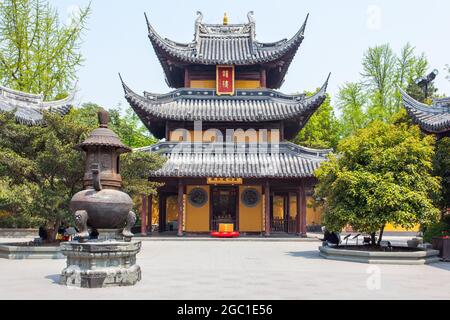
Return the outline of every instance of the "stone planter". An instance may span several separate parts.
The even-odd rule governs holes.
[[[27,238],[38,237],[38,229],[27,229],[7,228],[0,228],[0,237],[5,238]]]
[[[38,259],[63,259],[65,258],[61,251],[59,247],[35,247],[29,246],[29,247],[10,244],[6,244],[4,245],[0,245],[0,258],[8,259],[13,260]]]
[[[450,261],[450,238],[435,237],[434,239],[433,237],[432,243],[433,249],[438,250],[439,252],[439,257],[440,257],[445,261]]]
[[[327,259],[371,264],[384,264],[407,265],[421,265],[439,262],[439,251],[435,250],[422,250],[411,252],[381,252],[363,251],[339,249],[324,246],[319,248],[320,254],[319,255]]]

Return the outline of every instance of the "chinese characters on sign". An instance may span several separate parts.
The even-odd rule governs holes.
[[[217,81],[216,92],[217,90],[217,95],[234,95],[235,91],[235,73],[234,66],[217,66],[216,72],[217,76],[216,83]]]
[[[207,181],[208,185],[242,185],[243,183],[243,179],[241,178],[208,178]]]

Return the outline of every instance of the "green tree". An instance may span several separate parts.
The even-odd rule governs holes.
[[[339,120],[340,133],[342,137],[346,137],[352,134],[357,130],[363,128],[368,122],[368,118],[365,112],[366,106],[367,108],[368,99],[363,87],[360,83],[345,83],[343,87],[341,87],[338,94],[337,103],[338,107],[341,112],[341,116]]]
[[[16,192],[5,195],[0,204],[0,210],[10,212],[12,220],[24,221],[24,217],[32,217],[30,223],[47,222],[49,228],[57,228],[63,219],[68,218],[68,203],[74,193],[80,189],[84,170],[82,156],[73,146],[82,141],[82,137],[86,134],[87,128],[74,122],[66,120],[55,114],[44,114],[47,125],[43,127],[30,127],[17,124],[12,114],[3,112],[0,116],[0,181]],[[14,197],[20,197],[25,195],[25,201],[18,206],[14,204]],[[18,190],[23,190],[17,195]]]
[[[435,174],[441,178],[442,192],[442,196],[440,206],[443,212],[448,208],[450,208],[450,137],[445,137],[437,141],[436,148],[436,152],[434,160],[434,166]]]
[[[323,199],[325,210],[323,218],[324,225],[330,230],[339,232],[347,225],[351,225],[357,230],[371,235],[373,244],[376,244],[376,233],[379,232],[378,245],[382,239],[384,228],[389,223],[406,228],[410,228],[417,224],[429,224],[437,220],[439,216],[439,211],[434,204],[440,192],[440,179],[432,174],[434,150],[434,138],[429,136],[424,137],[417,126],[409,128],[405,125],[396,125],[375,121],[363,129],[358,130],[354,135],[342,140],[338,147],[338,156],[331,155],[329,161],[325,163],[315,172],[319,182],[316,189],[316,197]]]
[[[86,27],[87,20],[90,12],[90,5],[74,14],[69,25],[62,25],[56,10],[50,6],[47,0],[2,0],[0,6],[0,82],[11,88],[30,93],[43,94],[46,100],[63,96],[73,89],[73,82],[76,78],[76,69],[82,64],[82,56],[80,52],[81,36]]]
[[[136,114],[131,108],[132,107],[127,107],[123,116],[122,117],[120,113],[120,109],[116,108],[110,110],[111,124],[112,128],[119,136],[124,144],[128,145],[129,147],[136,148],[144,147],[152,145],[158,142],[158,140],[149,134],[148,129],[142,125],[142,123],[139,118]]]
[[[388,44],[372,47],[365,52],[362,61],[361,81],[351,83],[347,83],[340,88],[337,98],[337,105],[341,113],[339,119],[341,130],[341,137],[347,137],[357,129],[363,127],[372,121],[378,120],[390,122],[395,114],[403,109],[403,102],[398,87],[402,88],[415,99],[425,102],[425,96],[423,91],[415,82],[417,78],[425,76],[428,68],[428,61],[424,54],[417,55],[413,46],[407,43],[402,49],[399,55],[395,54]],[[429,89],[430,96],[434,95],[437,91],[432,84]]]
[[[294,143],[307,147],[314,148],[335,148],[339,140],[339,130],[338,123],[333,111],[333,108],[330,103],[330,96],[328,94],[327,98],[317,111],[310,119],[306,125],[293,140]],[[309,96],[313,95],[313,93],[305,93]]]
[[[385,115],[390,112],[393,104],[392,101],[393,92],[395,89],[394,84],[395,80],[396,62],[397,60],[395,55],[389,45],[382,45],[370,48],[365,52],[362,63],[363,71],[361,74],[363,78],[363,82],[367,88],[370,94],[370,98],[372,102],[369,106],[367,111],[370,118],[374,120],[381,120],[385,119]]]
[[[13,113],[0,113],[0,214],[1,218],[0,225],[8,227],[34,227],[45,223],[49,229],[57,229],[62,221],[70,221],[69,203],[72,196],[82,188],[82,180],[84,173],[84,163],[83,154],[75,149],[75,146],[84,140],[94,127],[98,127],[97,114],[94,122],[87,121],[85,116],[94,109],[94,105],[89,105],[83,110],[75,109],[66,117],[48,113],[44,115],[46,126],[29,127],[17,124]],[[144,192],[153,193],[153,185],[147,182],[145,175],[162,165],[163,161],[159,156],[141,153],[124,156],[124,160],[121,166],[126,190],[139,193]]]

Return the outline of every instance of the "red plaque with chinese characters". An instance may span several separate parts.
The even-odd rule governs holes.
[[[217,95],[234,95],[235,93],[235,71],[234,66],[217,66],[216,71],[217,78],[216,81],[216,87]]]

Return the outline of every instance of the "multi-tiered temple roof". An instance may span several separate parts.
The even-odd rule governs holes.
[[[423,131],[434,134],[443,135],[448,135],[450,132],[450,98],[437,99],[433,100],[432,106],[427,105],[417,101],[411,97],[400,88],[406,110],[415,123],[419,125]]]
[[[281,86],[290,64],[303,40],[308,16],[298,32],[290,39],[285,39],[271,43],[264,43],[256,40],[255,23],[252,11],[248,15],[248,23],[224,25],[216,24],[206,24],[202,22],[203,15],[197,11],[198,17],[195,23],[195,33],[193,41],[186,43],[181,43],[170,40],[159,35],[149,22],[146,15],[149,38],[163,67],[168,85],[175,88],[184,87],[184,73],[183,66],[190,65],[216,65],[221,64],[241,66],[260,65],[267,69],[267,87],[276,89]]]
[[[163,167],[152,175],[153,179],[174,177],[181,178],[205,178],[209,177],[254,179],[267,178],[295,179],[312,177],[313,173],[325,159],[330,150],[316,150],[300,147],[285,141],[296,136],[325,100],[328,79],[314,95],[297,94],[287,95],[274,90],[280,87],[291,62],[303,41],[307,18],[297,33],[289,40],[285,39],[274,43],[262,43],[256,40],[255,22],[252,11],[248,16],[248,24],[204,24],[200,13],[195,25],[195,33],[193,42],[181,44],[161,37],[154,29],[147,19],[149,37],[164,70],[168,85],[177,89],[167,94],[160,94],[145,92],[141,95],[136,93],[121,79],[127,101],[153,135],[158,138],[168,140],[151,147],[141,149],[141,151],[157,152],[166,156],[168,160]],[[205,129],[213,128],[278,129],[282,143],[273,142],[273,148],[252,148],[251,144],[226,142],[202,143],[181,143],[170,140],[170,132],[174,129],[182,128],[192,130],[194,121],[201,121]],[[237,87],[230,95],[221,95],[211,87],[190,86],[192,80],[208,80],[218,84],[216,66],[232,66],[236,80],[257,82],[253,88]]]
[[[42,95],[31,94],[14,90],[0,86],[0,111],[7,112],[14,112],[17,122],[27,125],[40,125],[44,123],[43,114],[45,111],[57,113],[61,115],[65,115],[70,111],[73,99],[73,93],[66,98],[61,100],[48,102],[44,101]]]

